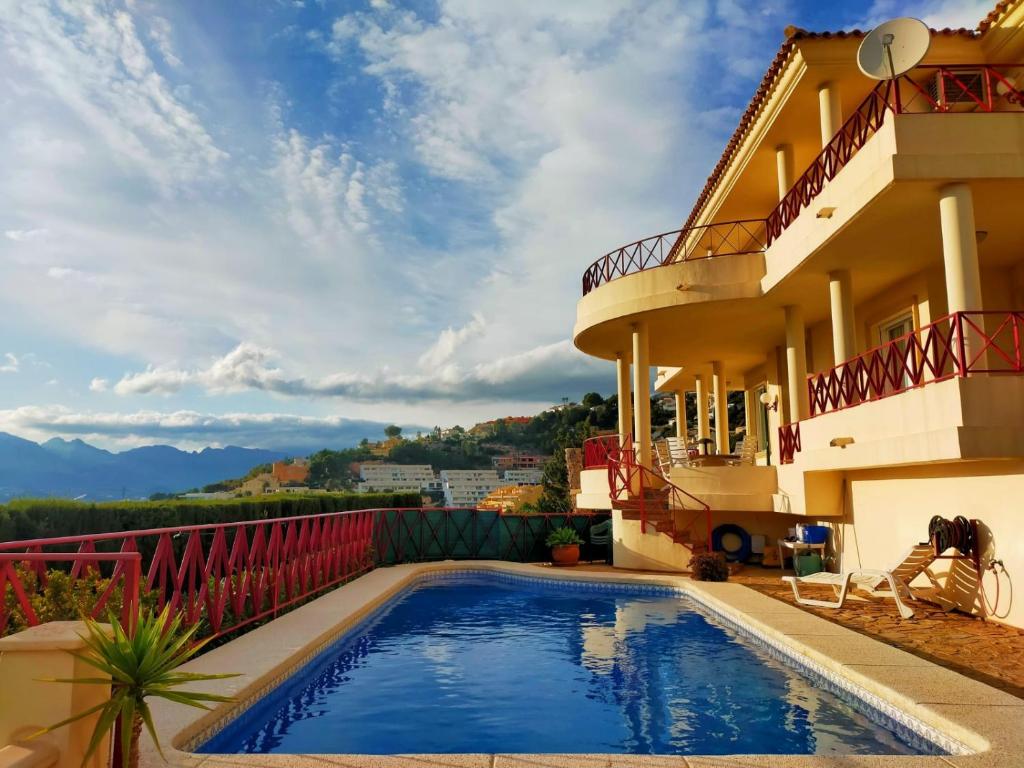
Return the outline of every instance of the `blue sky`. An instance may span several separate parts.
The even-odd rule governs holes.
[[[341,440],[349,419],[443,426],[537,411],[555,401],[614,386],[612,366],[580,356],[569,340],[583,268],[613,246],[680,225],[790,23],[814,30],[864,27],[893,15],[919,15],[935,26],[973,26],[988,11],[989,1],[873,2],[594,0],[416,0],[201,2],[0,1],[0,302],[0,429],[34,439],[71,434],[114,449],[155,442],[261,446]]]

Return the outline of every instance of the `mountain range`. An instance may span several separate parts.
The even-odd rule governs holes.
[[[280,451],[239,447],[211,448],[191,452],[164,445],[152,445],[115,453],[95,447],[79,439],[68,440],[53,438],[41,444],[0,431],[0,502],[17,497],[64,497],[103,500],[146,497],[157,492],[177,492],[245,474],[255,465],[274,461],[290,455]]]

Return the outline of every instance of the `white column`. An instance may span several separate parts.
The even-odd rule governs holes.
[[[842,113],[840,97],[838,87],[835,83],[828,82],[821,85],[818,90],[822,148],[826,146],[838,131],[842,124]]]
[[[676,437],[685,440],[687,433],[685,402],[685,392],[681,391],[676,391],[674,395],[676,411]]]
[[[806,380],[807,376],[805,325],[802,309],[795,305],[785,306],[785,318],[788,397],[790,408],[790,422],[806,419],[809,415],[809,397]]]
[[[728,454],[730,445],[729,436],[728,405],[728,395],[723,361],[714,361],[712,365],[713,369],[712,381],[714,396],[714,411],[716,431],[716,448],[718,454]]]
[[[708,417],[708,391],[706,379],[704,374],[697,374],[695,378],[695,393],[696,405],[697,435],[698,440],[704,439],[710,437],[710,427]]]
[[[968,183],[954,183],[941,188],[939,202],[948,312],[977,311],[983,308],[972,193]],[[977,355],[977,349],[983,342],[964,325],[963,349],[966,362],[971,363]],[[984,368],[986,362],[980,361]]]
[[[646,323],[633,324],[633,363],[635,403],[634,412],[634,436],[639,462],[646,467],[651,467],[652,455],[650,412],[650,378],[648,329]]]
[[[776,147],[776,160],[777,168],[779,200],[783,199],[793,184],[794,180],[794,163],[792,146],[788,144],[784,144]]]
[[[851,276],[849,270],[840,270],[829,273],[829,288],[830,292],[834,364],[838,365],[854,357],[856,353],[854,312],[853,308]]]
[[[616,360],[618,417],[618,428],[620,441],[624,442],[632,433],[632,415],[630,369],[629,359],[622,353],[616,353]]]

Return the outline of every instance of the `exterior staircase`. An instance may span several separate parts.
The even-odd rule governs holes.
[[[709,550],[711,534],[711,510],[706,503],[675,485],[658,470],[639,464],[632,446],[628,445],[608,454],[608,473],[612,510],[620,511],[623,521],[637,521],[642,534],[639,549],[656,551],[660,564],[686,569],[692,554]],[[647,542],[648,537],[658,537]]]

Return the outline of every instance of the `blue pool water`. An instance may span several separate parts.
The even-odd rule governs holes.
[[[804,754],[914,754],[914,750],[851,706],[700,613],[687,598],[619,589],[595,591],[552,584],[510,582],[495,576],[466,574],[422,583],[394,599],[380,612],[324,652],[201,747],[203,753],[465,753]]]

